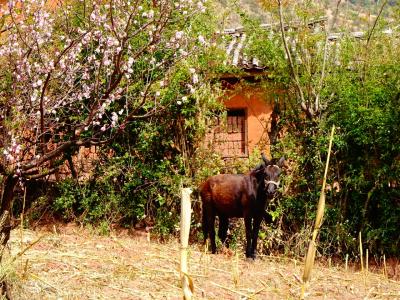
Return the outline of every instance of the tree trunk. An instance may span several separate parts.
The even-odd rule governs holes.
[[[72,156],[71,154],[68,154],[67,157],[68,164],[71,172],[71,174],[74,180],[77,180],[78,179],[78,175],[75,168],[73,161]],[[58,179],[57,180],[58,182]]]
[[[0,262],[2,261],[4,250],[6,247],[10,237],[11,226],[10,221],[10,211],[12,202],[14,195],[14,190],[17,183],[19,179],[11,175],[7,175],[3,180],[2,184],[0,210]],[[7,299],[11,299],[10,291],[7,289],[7,285],[6,278],[0,278],[0,288],[1,296]]]
[[[279,103],[275,103],[274,106],[270,119],[270,121],[271,127],[269,132],[268,133],[270,144],[271,145],[275,145],[279,133],[279,129],[280,129],[278,125],[279,116],[280,112],[279,107],[278,108]]]

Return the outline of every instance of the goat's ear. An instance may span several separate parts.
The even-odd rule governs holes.
[[[264,153],[261,153],[262,159],[264,162],[266,166],[270,164],[270,162],[267,158]]]
[[[278,162],[277,164],[280,168],[283,167],[284,161],[285,163],[285,158],[283,157],[281,157]]]
[[[264,166],[261,166],[261,167],[254,170],[253,169],[253,173],[257,178],[261,178],[259,177],[263,175],[261,174],[264,174],[264,168],[265,170]]]

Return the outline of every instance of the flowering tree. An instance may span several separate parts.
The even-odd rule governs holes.
[[[3,246],[7,243],[9,232],[8,214],[16,185],[27,180],[40,178],[53,173],[81,146],[106,144],[121,133],[129,122],[161,114],[169,105],[177,105],[196,97],[196,93],[202,84],[202,77],[195,62],[197,57],[209,49],[211,45],[206,41],[207,27],[198,25],[205,23],[208,14],[204,0],[194,1],[145,0],[65,1],[61,4],[46,4],[41,0],[27,1],[9,1],[7,6],[2,6],[2,24],[0,40],[0,146],[1,212],[3,216],[2,231],[5,235]],[[171,89],[169,83],[178,71],[185,74],[177,88]]]

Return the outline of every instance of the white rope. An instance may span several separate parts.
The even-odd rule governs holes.
[[[271,183],[278,187],[279,187],[279,185],[280,183],[275,181],[269,180],[270,181],[266,181],[265,184],[266,185],[270,184]]]

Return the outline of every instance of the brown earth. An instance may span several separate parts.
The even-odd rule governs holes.
[[[177,240],[162,243],[153,240],[145,233],[122,231],[115,232],[108,236],[100,236],[87,229],[83,229],[74,225],[60,226],[54,225],[51,229],[42,228],[34,231],[17,229],[13,230],[11,240],[12,257],[16,257],[10,277],[12,283],[12,294],[15,299],[182,299],[179,276],[179,245]],[[194,284],[194,299],[299,299],[301,288],[302,263],[297,260],[281,257],[261,256],[255,261],[246,260],[241,252],[236,255],[230,251],[215,255],[205,254],[202,245],[190,245],[189,254],[189,271]],[[379,268],[374,273],[349,270],[345,271],[343,265],[328,267],[319,262],[313,270],[312,279],[306,291],[306,299],[400,299],[400,282],[387,278]],[[18,254],[22,249],[26,250],[22,255]],[[30,249],[25,249],[33,243]]]

